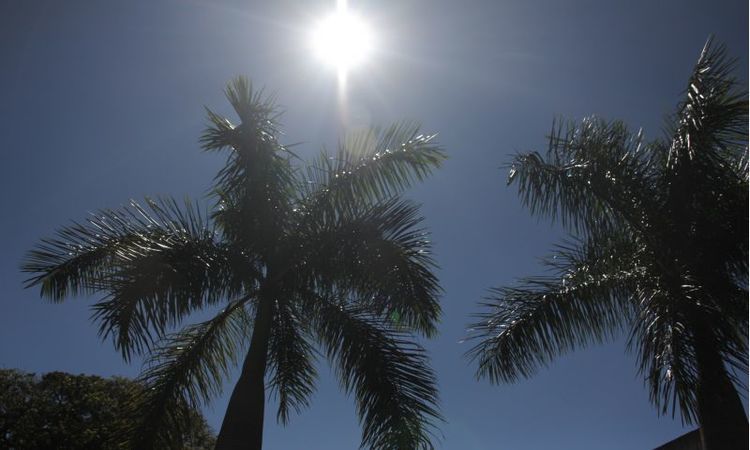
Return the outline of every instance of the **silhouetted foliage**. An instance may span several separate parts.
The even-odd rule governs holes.
[[[97,376],[73,375],[61,372],[50,372],[39,377],[16,370],[0,369],[0,447],[7,449],[72,449],[105,450],[127,448],[123,442],[127,432],[136,422],[133,416],[132,404],[143,392],[143,386],[123,377],[103,378]],[[214,449],[215,438],[199,411],[191,410],[188,414],[190,425],[181,435],[179,449],[205,450]]]
[[[640,373],[644,375],[653,402],[662,413],[679,411],[685,423],[700,422],[706,449],[747,448],[747,421],[735,386],[744,387],[748,365],[748,221],[748,96],[732,76],[734,62],[727,60],[724,48],[707,42],[674,117],[669,119],[667,139],[648,142],[619,122],[588,118],[578,124],[554,125],[546,156],[535,152],[517,155],[511,166],[508,182],[517,184],[522,202],[535,214],[560,221],[574,235],[547,260],[551,275],[524,279],[516,285],[494,289],[473,329],[479,342],[468,353],[478,364],[477,375],[493,382],[511,382],[530,375],[562,353],[608,338],[629,329],[629,348],[637,355]]]
[[[79,293],[103,296],[93,309],[103,337],[112,339],[126,360],[138,354],[149,354],[142,380],[149,387],[141,403],[142,425],[132,436],[138,449],[155,448],[174,442],[184,421],[178,405],[199,405],[217,394],[230,367],[243,360],[243,370],[235,387],[218,439],[217,448],[261,448],[266,380],[279,401],[278,419],[285,424],[290,414],[307,406],[316,384],[316,356],[323,352],[336,368],[343,389],[353,394],[363,429],[363,446],[378,449],[430,448],[433,422],[438,419],[436,383],[423,348],[412,340],[412,332],[432,336],[441,310],[437,301],[440,291],[428,240],[417,206],[398,195],[439,167],[445,156],[431,136],[421,134],[416,125],[406,124],[351,134],[333,155],[324,151],[308,168],[294,166],[297,157],[279,142],[278,112],[272,101],[257,93],[243,77],[228,85],[225,93],[241,122],[236,125],[208,109],[209,126],[201,138],[203,150],[228,152],[227,164],[216,175],[212,192],[216,207],[207,215],[187,201],[183,207],[173,200],[148,200],[117,210],[102,210],[83,223],[61,229],[55,238],[47,239],[29,254],[23,269],[33,274],[28,286],[40,286],[42,295],[54,301]],[[170,332],[195,310],[221,309],[212,319]]]

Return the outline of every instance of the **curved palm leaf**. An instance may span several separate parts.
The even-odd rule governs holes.
[[[387,323],[358,308],[330,302],[317,297],[314,319],[320,341],[325,348],[329,359],[337,362],[339,375],[342,385],[347,392],[354,392],[357,403],[358,414],[363,427],[363,445],[373,449],[432,449],[431,436],[435,421],[442,420],[437,409],[437,391],[435,378],[427,363],[424,348],[409,340],[407,335],[391,329]]]
[[[139,354],[150,347],[153,342],[163,337],[166,331],[194,311],[226,299],[239,296],[245,289],[253,289],[261,277],[253,261],[210,239],[193,241],[181,240],[125,263],[115,272],[102,281],[102,289],[110,293],[105,299],[93,305],[93,318],[100,322],[100,333],[103,337],[112,336],[116,348],[120,350],[127,361],[133,353]]]
[[[271,380],[271,389],[277,393],[279,404],[277,416],[278,421],[284,424],[288,423],[291,410],[298,413],[309,406],[310,397],[314,391],[317,372],[314,365],[315,359],[315,351],[308,340],[307,335],[309,325],[303,323],[293,304],[284,302],[276,302],[274,314],[274,325],[272,329],[269,346],[269,359],[270,367],[273,372]]]
[[[686,170],[679,166],[690,165],[694,160],[719,162],[724,155],[740,152],[746,148],[748,128],[748,111],[747,94],[733,75],[737,60],[727,58],[726,46],[722,45],[715,45],[711,37],[705,45],[688,83],[685,100],[679,104],[667,166],[670,172]],[[701,170],[701,176],[711,175]]]
[[[311,267],[310,273],[314,278],[317,285],[346,291],[355,296],[361,307],[366,307],[373,313],[389,318],[396,318],[399,324],[419,331],[429,336],[436,332],[435,324],[441,312],[437,299],[441,291],[438,281],[432,271],[436,266],[430,254],[431,246],[426,231],[418,227],[422,219],[418,214],[418,206],[404,200],[396,198],[373,206],[364,204],[340,213],[329,222],[319,223],[312,229],[304,230],[301,239],[303,253],[298,259]]]
[[[303,196],[300,200],[299,210],[307,214],[322,214],[331,213],[331,208],[344,209],[350,203],[383,201],[397,195],[417,181],[421,181],[439,167],[447,156],[434,141],[435,135],[422,135],[417,124],[405,122],[399,124],[395,124],[385,130],[369,130],[350,134],[339,147],[336,155],[330,155],[324,151],[307,171],[307,176],[303,185]]]
[[[679,410],[684,423],[693,423],[699,419],[696,392],[699,381],[699,359],[695,348],[701,338],[695,334],[696,320],[711,331],[714,349],[726,364],[735,370],[726,373],[736,386],[744,386],[746,377],[737,375],[748,371],[747,340],[747,321],[742,319],[748,316],[747,290],[733,285],[727,287],[719,301],[703,297],[703,288],[694,280],[680,286],[680,292],[669,292],[664,289],[664,279],[642,278],[636,291],[639,313],[631,331],[628,347],[638,356],[639,372],[644,373],[651,400],[663,415],[671,410],[673,415]]]
[[[642,141],[642,133],[632,135],[622,122],[607,123],[595,117],[583,119],[581,126],[571,123],[566,126],[554,124],[546,158],[536,152],[517,155],[510,166],[508,185],[517,181],[519,195],[523,204],[535,215],[549,216],[553,221],[559,218],[564,226],[570,227],[577,232],[595,231],[611,228],[615,221],[624,219],[633,227],[640,228],[644,222],[644,214],[654,215],[655,208],[649,187],[653,184],[655,169]]]
[[[479,321],[472,326],[473,338],[481,340],[466,355],[478,362],[477,377],[488,377],[491,382],[512,382],[519,378],[532,376],[540,366],[545,366],[558,355],[593,342],[600,342],[608,339],[631,322],[635,307],[627,292],[627,287],[635,285],[642,273],[632,259],[619,257],[632,255],[636,246],[629,235],[601,236],[570,247],[561,247],[547,263],[558,273],[554,276],[523,279],[519,286],[498,288],[492,291],[493,295],[484,305],[489,310],[478,315]]]
[[[187,410],[182,405],[198,406],[220,392],[222,379],[227,375],[230,367],[236,364],[246,340],[250,326],[250,319],[245,308],[251,297],[247,296],[230,304],[212,319],[189,327],[167,338],[161,347],[154,351],[147,362],[147,370],[139,377],[146,387],[144,396],[140,398],[135,409],[142,418],[130,436],[132,448],[146,449],[155,448],[180,448],[178,440],[187,418],[182,415]]]
[[[695,388],[698,378],[693,341],[684,309],[675,307],[672,297],[658,289],[638,289],[637,294],[641,309],[632,329],[628,349],[636,349],[639,362],[639,371],[645,374],[651,400],[663,414],[670,409],[675,413],[677,404],[685,422],[692,423],[697,417]],[[691,287],[686,285],[686,293],[690,295]]]
[[[237,295],[248,283],[257,278],[253,263],[217,242],[215,233],[196,207],[187,202],[182,210],[173,199],[147,200],[146,208],[132,200],[129,208],[102,211],[88,220],[88,225],[76,225],[59,230],[57,239],[49,239],[29,256],[23,267],[26,272],[41,273],[28,281],[28,286],[42,284],[42,294],[58,300],[73,292],[106,293],[106,298],[94,305],[94,317],[101,322],[100,333],[103,337],[111,336],[126,360],[134,353],[140,353],[164,335],[165,330],[198,308]]]
[[[173,199],[158,201],[146,198],[147,207],[143,207],[131,199],[130,207],[117,210],[102,210],[88,218],[85,224],[76,223],[58,230],[56,237],[43,239],[41,244],[29,253],[22,265],[22,271],[37,274],[26,281],[26,287],[41,285],[41,295],[58,302],[67,296],[82,293],[92,294],[100,290],[103,282],[112,272],[117,263],[146,255],[160,248],[166,248],[174,240],[193,238],[198,240],[211,239],[212,232],[198,210],[188,203],[184,214]]]

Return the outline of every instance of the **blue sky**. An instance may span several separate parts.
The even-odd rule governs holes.
[[[542,148],[554,117],[578,119],[591,114],[623,120],[649,137],[659,137],[664,116],[674,109],[704,41],[711,32],[739,58],[738,75],[746,82],[748,62],[748,6],[746,1],[642,1],[614,2],[579,0],[440,1],[436,0],[350,1],[351,6],[361,11],[379,35],[380,50],[366,66],[350,77],[348,101],[350,127],[386,124],[401,119],[418,119],[427,132],[435,132],[451,158],[440,172],[409,193],[422,204],[427,226],[431,228],[444,291],[441,336],[428,343],[439,380],[445,422],[439,449],[650,449],[685,432],[678,420],[658,416],[622,340],[565,355],[530,380],[494,387],[473,377],[473,369],[462,356],[469,346],[460,342],[485,290],[540,271],[539,260],[561,234],[558,229],[528,216],[499,168],[514,152]],[[23,290],[19,262],[38,239],[100,207],[115,207],[147,195],[164,194],[202,199],[223,158],[199,151],[197,140],[205,123],[203,104],[229,115],[221,90],[230,78],[241,73],[275,93],[284,109],[285,143],[303,143],[296,149],[304,157],[335,144],[340,131],[335,75],[312,57],[305,40],[314,18],[333,8],[334,1],[132,1],[126,2],[5,0],[0,6],[0,343],[0,367],[39,372],[53,371],[136,376],[139,364],[125,365],[108,342],[101,342],[89,318],[91,299],[78,298],[54,305],[39,299],[37,291]],[[265,438],[265,449],[357,449],[360,434],[353,405],[322,365],[318,392],[311,407],[284,428],[275,423],[273,404],[269,409]],[[227,400],[222,396],[204,410],[210,423],[218,430]]]

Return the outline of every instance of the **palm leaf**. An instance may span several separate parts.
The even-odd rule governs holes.
[[[545,366],[559,355],[594,342],[600,342],[611,338],[632,321],[634,308],[626,290],[641,276],[640,270],[628,256],[634,254],[634,244],[628,235],[603,236],[566,247],[560,247],[553,257],[547,261],[555,272],[554,276],[526,278],[518,286],[493,289],[484,305],[488,311],[478,314],[479,321],[470,327],[474,334],[470,338],[480,340],[466,355],[478,362],[477,377],[487,377],[493,383],[516,381],[520,377],[526,378],[534,374],[540,366]]]
[[[373,206],[363,205],[346,211],[307,230],[303,230],[300,238],[302,253],[296,260],[304,261],[314,279],[315,285],[349,293],[357,299],[359,305],[382,317],[397,318],[398,324],[432,336],[436,331],[435,325],[440,313],[438,298],[441,292],[440,284],[432,271],[436,266],[431,256],[431,246],[427,232],[419,226],[422,220],[418,213],[418,206],[397,198]]]
[[[697,63],[689,80],[684,101],[679,103],[669,156],[668,166],[671,171],[678,170],[678,166],[689,165],[697,158],[705,162],[716,158],[723,153],[731,153],[742,152],[746,147],[748,132],[748,114],[747,93],[733,75],[737,61],[727,57],[725,45],[715,45],[710,37],[705,45]]]
[[[669,412],[674,416],[679,409],[683,423],[691,424],[699,421],[696,388],[699,382],[699,362],[695,346],[710,341],[716,353],[732,371],[726,373],[737,386],[744,386],[746,378],[737,373],[747,373],[748,363],[747,348],[747,318],[748,311],[747,290],[736,286],[730,281],[720,299],[705,298],[705,288],[686,270],[681,279],[680,285],[665,289],[669,284],[668,280],[651,277],[642,278],[636,291],[639,308],[639,314],[631,331],[628,348],[638,356],[639,372],[645,375],[645,380],[651,400],[663,415]],[[698,326],[710,331],[700,336],[695,335]],[[716,286],[711,290],[716,293]]]
[[[246,289],[252,289],[261,276],[254,262],[224,246],[216,243],[212,238],[201,240],[191,240],[183,236],[181,240],[176,239],[146,255],[122,263],[118,269],[102,281],[102,288],[110,293],[104,299],[93,306],[93,318],[100,322],[100,336],[112,337],[116,348],[120,350],[127,361],[133,353],[139,354],[150,347],[153,342],[163,337],[165,332],[191,313],[204,307],[237,296]]]
[[[227,376],[230,367],[236,364],[249,331],[250,320],[244,306],[252,298],[248,296],[231,303],[212,319],[192,326],[168,337],[160,348],[154,350],[146,364],[147,368],[139,378],[146,387],[145,394],[134,407],[142,419],[130,437],[132,448],[147,449],[179,445],[176,441],[181,434],[188,419],[182,414],[188,410],[181,405],[198,406],[220,392],[222,379]]]
[[[24,272],[36,274],[26,281],[26,288],[41,284],[41,295],[60,302],[66,296],[81,293],[91,294],[102,290],[104,281],[116,270],[118,264],[143,256],[162,248],[168,248],[171,241],[183,239],[203,240],[211,239],[213,231],[197,209],[187,202],[184,213],[171,198],[158,201],[146,198],[146,208],[134,201],[130,201],[130,207],[117,210],[102,210],[92,216],[83,224],[75,223],[58,231],[56,237],[43,239],[41,244],[28,253],[22,266]]]
[[[620,122],[608,123],[594,117],[584,119],[580,125],[571,123],[566,126],[554,123],[546,157],[534,152],[517,155],[510,166],[508,183],[517,182],[519,195],[523,204],[535,215],[547,216],[580,233],[611,228],[619,221],[625,220],[629,225],[637,229],[650,222],[658,209],[654,203],[652,187],[657,168],[653,166],[640,132],[634,135]]]
[[[291,410],[298,413],[309,406],[310,398],[314,391],[317,372],[314,365],[315,359],[315,352],[307,337],[308,325],[301,318],[299,313],[291,303],[283,302],[276,302],[274,314],[274,325],[271,332],[269,347],[269,358],[270,368],[273,373],[271,380],[271,389],[277,393],[279,404],[277,416],[278,421],[284,424],[288,423]]]
[[[42,245],[30,253],[24,265],[24,271],[39,274],[27,281],[27,286],[42,284],[42,294],[56,300],[75,293],[104,293],[106,298],[94,305],[94,317],[101,322],[100,333],[103,337],[111,336],[125,359],[148,348],[154,340],[162,337],[165,330],[198,308],[237,295],[247,283],[257,278],[252,262],[218,243],[210,224],[195,206],[188,202],[181,209],[175,200],[165,198],[159,201],[148,199],[145,207],[132,200],[129,208],[101,211],[89,219],[86,225],[77,224],[60,230],[57,238],[44,240]]]
[[[304,189],[299,208],[303,213],[314,214],[327,212],[339,203],[344,204],[363,201],[376,202],[388,199],[399,194],[406,188],[430,175],[434,169],[439,168],[446,157],[439,145],[434,142],[435,135],[425,135],[420,133],[418,124],[405,123],[395,124],[384,130],[370,130],[353,133],[347,136],[334,156],[323,151],[316,161],[308,170]]]
[[[202,147],[208,151],[230,150],[225,166],[220,170],[214,179],[214,192],[218,208],[213,217],[227,238],[239,247],[264,252],[261,243],[274,242],[273,235],[284,228],[285,216],[290,210],[289,203],[297,184],[289,159],[294,155],[279,143],[280,130],[276,121],[279,115],[273,99],[264,95],[262,91],[255,92],[246,78],[240,77],[227,85],[225,93],[242,122],[235,126],[231,121],[207,109],[209,125],[201,137]]]
[[[363,427],[362,445],[372,449],[432,449],[431,436],[435,421],[441,420],[437,407],[438,398],[435,378],[427,363],[427,357],[423,348],[408,339],[408,335],[395,331],[386,323],[363,310],[317,298],[315,313],[315,323],[319,338],[327,353],[329,359],[337,363],[339,376],[344,390],[354,393],[359,417]]]

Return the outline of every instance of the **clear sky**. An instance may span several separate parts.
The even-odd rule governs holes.
[[[543,147],[554,116],[579,119],[591,113],[644,128],[648,138],[660,136],[663,119],[680,99],[689,73],[707,36],[713,32],[739,60],[739,76],[747,81],[748,53],[748,0],[699,1],[505,0],[488,1],[396,0],[349,1],[352,8],[359,9],[379,35],[380,49],[367,66],[350,77],[348,105],[350,127],[386,124],[399,119],[418,119],[428,132],[435,132],[451,157],[442,170],[409,194],[420,202],[433,236],[444,291],[441,336],[428,343],[439,380],[445,422],[438,448],[454,450],[519,449],[650,449],[687,431],[672,417],[658,417],[622,339],[567,355],[530,380],[496,387],[473,378],[473,369],[462,356],[469,346],[459,343],[485,289],[540,272],[538,261],[561,234],[558,229],[530,217],[519,203],[514,189],[505,188],[505,174],[499,167],[515,152]],[[221,89],[232,76],[243,74],[277,94],[284,109],[285,143],[302,143],[297,149],[303,157],[335,144],[339,129],[335,75],[310,54],[305,39],[314,18],[333,7],[334,1],[66,1],[2,0],[0,12],[0,368],[136,376],[140,365],[122,363],[110,342],[101,342],[89,318],[91,299],[80,298],[53,305],[39,299],[37,291],[22,290],[23,275],[18,268],[25,252],[58,227],[101,207],[116,207],[154,193],[202,199],[223,159],[200,151],[197,140],[205,123],[203,104],[229,114]],[[340,450],[358,448],[360,433],[352,400],[345,397],[323,364],[318,392],[310,408],[284,428],[276,424],[273,403],[268,410],[265,449]],[[211,425],[218,430],[228,395],[204,409]]]

